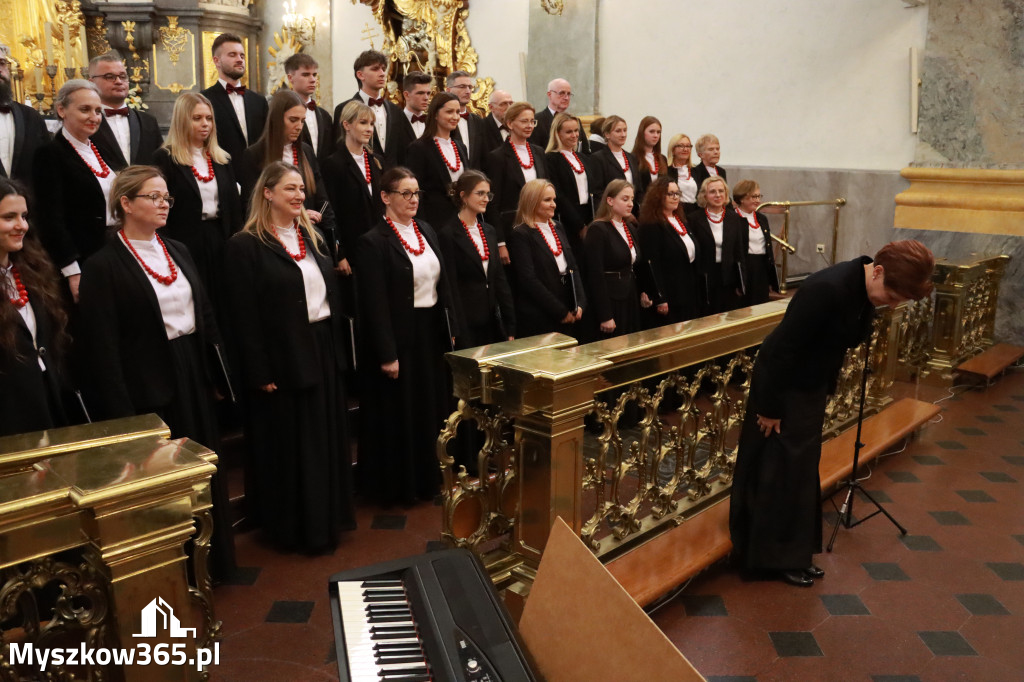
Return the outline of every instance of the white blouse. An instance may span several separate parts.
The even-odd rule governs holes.
[[[766,246],[764,233],[756,223],[756,215],[752,213],[748,213],[737,208],[738,213],[746,220],[750,229],[748,232],[748,254],[764,255]]]
[[[446,168],[448,171],[452,182],[458,180],[465,170],[465,159],[461,159],[458,165],[458,170],[452,172],[451,167],[456,165],[457,156],[457,152],[451,139],[446,139],[435,136],[435,140],[446,162]]]
[[[549,249],[556,262],[560,274],[565,275],[568,269],[565,254],[565,247],[564,243],[560,253],[555,257],[553,250],[557,248],[557,243],[551,225],[546,222],[538,222],[536,225],[547,244]]]
[[[478,255],[484,253],[484,246],[485,242],[481,224],[477,222],[471,225],[467,223],[468,232],[471,240],[474,244],[477,250]],[[482,260],[481,262],[486,276],[488,272],[489,260],[486,261]]]
[[[684,234],[681,234],[684,228],[683,227],[675,216],[671,216],[667,219],[683,243],[687,251],[689,262],[693,263],[695,259],[695,245],[691,236],[688,231]]]
[[[525,182],[528,182],[537,178],[536,165],[536,159],[533,165],[529,169],[521,167],[523,162],[529,162],[530,157],[529,142],[525,145],[518,145],[512,144],[519,159],[519,166],[523,174]]]
[[[197,180],[202,203],[202,220],[210,220],[217,218],[219,214],[219,197],[218,184],[215,177],[208,182]],[[192,155],[192,165],[200,174],[205,176],[209,170],[203,148],[193,148]]]
[[[624,150],[620,150],[619,152],[611,152],[617,161],[620,169],[624,168],[627,163]],[[633,168],[631,167],[624,171],[625,179],[632,184],[633,182]]]
[[[656,180],[658,176],[658,172],[655,171],[656,166],[656,162],[655,157],[653,152],[649,152],[644,155],[648,165],[651,170],[650,175],[652,181]]]
[[[295,264],[300,268],[303,279],[308,321],[312,323],[329,318],[332,314],[327,297],[327,290],[323,275],[312,253],[314,246],[306,240],[306,256]],[[283,227],[273,226],[276,236],[289,253],[298,253],[300,250],[295,225],[290,225]]]
[[[170,285],[162,284],[147,273],[138,259],[133,256],[133,260],[143,273],[155,292],[168,340],[172,340],[196,332],[196,322],[192,287],[188,280],[180,270],[179,263],[174,263],[179,275]],[[165,277],[171,274],[167,258],[155,236],[150,240],[128,240],[138,255],[150,269]],[[119,232],[120,242],[128,248]]]
[[[72,146],[94,170],[100,170],[102,167],[99,160],[89,144],[84,144],[73,137],[67,130],[62,128],[62,133]],[[96,177],[103,193],[106,214],[105,217],[107,227],[115,226],[115,221],[111,212],[109,199],[112,186],[117,174],[111,169],[106,178]]]
[[[716,259],[716,263],[722,263],[722,246],[724,231],[724,210],[716,214],[711,211],[706,209],[709,217],[708,221],[715,243]],[[715,223],[710,217],[719,217],[722,219]]]
[[[636,259],[636,253],[635,246],[631,244],[630,238],[627,236],[626,229],[623,223],[616,220],[611,220],[612,224],[623,240],[629,247],[631,258],[631,263],[635,263]]]
[[[679,200],[684,203],[696,203],[696,198],[698,191],[697,183],[692,176],[691,169],[687,166],[677,166],[677,179],[676,183],[682,196]]]
[[[437,286],[440,276],[440,261],[424,237],[423,243],[424,247],[423,252],[418,255],[413,254],[407,249],[403,248],[413,267],[414,303],[414,308],[431,308],[438,302]],[[405,225],[393,220],[394,226],[407,244],[414,248],[418,248],[419,243],[413,224]]]
[[[293,143],[289,143],[283,146],[282,160],[289,165],[296,165],[294,156],[293,155]],[[302,153],[301,146],[296,147],[300,155]]]
[[[0,293],[12,298],[17,296],[17,287],[11,272],[13,264],[6,267],[0,267]],[[38,351],[37,330],[37,324],[31,302],[27,302],[24,306],[18,310],[28,329],[31,335],[33,345]],[[37,354],[37,360],[41,370],[46,371],[46,366],[41,356]]]
[[[587,179],[586,172],[576,173],[574,170],[573,175],[576,183],[578,194],[579,204],[582,205],[589,203],[589,189]],[[563,155],[572,168],[578,168],[583,164],[582,160],[578,160],[573,151],[561,150]]]

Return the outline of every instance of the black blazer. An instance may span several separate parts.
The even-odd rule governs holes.
[[[652,183],[651,172],[646,168],[634,171],[635,201],[634,206],[639,207],[647,190]],[[658,155],[657,160],[659,168],[658,177],[667,175],[667,161],[664,155]],[[637,156],[637,168],[644,167],[646,159]]]
[[[606,144],[602,142],[592,140],[588,138],[586,141],[586,143],[589,148],[589,154],[592,156],[598,152],[602,150],[608,148]]]
[[[232,321],[234,348],[240,363],[242,380],[247,389],[255,390],[274,382],[280,389],[302,389],[317,385],[323,381],[314,332],[308,320],[305,291],[301,269],[276,238],[264,243],[254,233],[242,231],[228,240],[225,259],[229,311]],[[346,353],[343,342],[348,332],[342,329],[342,304],[337,274],[330,257],[314,248],[308,232],[302,229],[308,252],[314,258],[324,278],[331,315],[329,319],[333,330],[335,360],[339,371],[344,370]]]
[[[561,152],[554,151],[545,154],[549,178],[556,190],[557,214],[559,220],[575,243],[579,243],[581,230],[593,219],[594,205],[601,197],[593,194],[597,180],[593,163],[587,155],[577,154],[583,166],[586,177],[589,197],[586,205],[580,205],[575,172],[569,162]]]
[[[515,304],[519,325],[530,329],[543,328],[556,329],[570,310],[564,295],[565,288],[559,273],[556,260],[545,240],[545,236],[535,227],[520,224],[515,226],[511,232],[507,245],[510,252],[511,265],[515,273]],[[568,270],[571,270],[579,306],[587,311],[588,304],[577,262],[561,226],[555,222],[555,230],[562,244]]]
[[[698,273],[702,253],[699,241],[690,233],[690,237],[694,245],[695,257],[692,263],[685,245],[673,226],[667,222],[641,224],[637,231],[641,247],[652,268],[663,301],[668,304],[669,311],[664,323],[675,323],[698,317],[699,286]],[[689,229],[688,223],[680,218],[680,223]]]
[[[626,179],[626,175],[619,162],[610,150],[606,147],[595,153],[591,154],[590,159],[595,169],[596,185],[593,192],[595,199],[595,204],[599,202],[608,184],[617,179]],[[636,157],[630,152],[623,148],[623,153],[628,161],[629,169],[632,175],[634,188],[638,188],[638,183],[641,181],[639,167]],[[633,215],[639,215],[639,201],[634,201]],[[637,189],[636,194],[640,194]]]
[[[238,178],[244,164],[243,154],[247,147],[255,143],[262,134],[269,111],[269,104],[262,95],[247,89],[243,95],[246,123],[246,134],[244,135],[229,96],[224,87],[219,82],[200,92],[210,100],[213,107],[216,128],[219,145],[231,155],[233,168]]]
[[[746,221],[734,211],[727,208],[724,213],[722,255],[721,268],[721,281],[716,284],[728,290],[740,288],[741,283],[739,271],[743,273],[743,282],[746,278],[745,256],[748,244],[746,231],[748,229]],[[687,222],[692,234],[699,243],[701,271],[706,276],[713,271],[716,261],[716,248],[713,234],[704,209],[698,209],[687,216]],[[709,286],[717,285],[710,281]]]
[[[59,270],[77,260],[83,261],[101,248],[106,240],[106,207],[105,198],[98,180],[85,162],[62,134],[58,133],[51,142],[37,149],[33,170],[33,185],[38,188],[45,188],[45,201],[37,202],[35,208],[36,221],[42,243]]]
[[[105,114],[101,118],[100,127],[91,139],[112,168],[119,171],[128,166],[137,164],[148,165],[153,163],[154,153],[161,147],[163,140],[157,119],[152,115],[129,108],[128,118],[130,140],[131,160],[126,160]]]
[[[164,173],[170,194],[175,197],[174,206],[170,209],[166,225],[159,230],[161,234],[189,245],[196,242],[190,237],[202,221],[202,200],[197,179],[193,173],[191,165],[182,165],[174,161],[167,149],[161,148],[153,155],[153,164]],[[222,239],[226,239],[241,229],[244,221],[239,193],[231,165],[214,163],[214,173],[218,191],[219,216],[223,232]],[[207,173],[204,167],[202,173]]]
[[[776,292],[780,292],[780,284],[778,276],[778,271],[775,264],[773,244],[769,221],[766,215],[760,212],[756,212],[756,217],[765,241],[765,254],[767,261],[768,274],[770,287]],[[749,246],[749,232],[745,232],[746,240]],[[750,229],[748,221],[748,230]]]
[[[318,105],[316,109],[317,129],[317,145],[315,149],[316,158],[321,165],[334,151],[336,147],[333,124],[330,113]],[[312,139],[308,129],[304,124],[300,137],[303,142],[313,148]]]
[[[703,182],[711,176],[711,175],[704,163],[700,162],[691,169],[692,176],[696,182],[698,191],[699,192]],[[727,180],[727,174],[725,169],[720,166],[716,166],[718,174],[723,180]]]
[[[498,123],[492,114],[483,118],[482,132],[483,144],[483,159],[485,159],[490,152],[499,147],[505,142],[500,129],[501,124]]]
[[[406,161],[409,147],[417,138],[415,131],[404,110],[401,110],[401,115],[395,132],[396,142],[398,149],[398,165],[406,165]]]
[[[496,227],[499,242],[506,242],[513,226],[518,206],[520,192],[525,184],[525,180],[520,163],[513,148],[511,140],[488,154],[485,164],[485,171],[491,182],[491,186],[495,196],[488,206],[486,216],[487,222]],[[537,179],[549,179],[543,148],[529,142],[532,151],[535,165]]]
[[[595,318],[599,323],[614,318],[615,301],[622,301],[633,295],[638,295],[638,285],[632,275],[633,265],[628,245],[610,222],[601,220],[591,223],[587,231],[586,242],[586,256],[590,301]],[[643,256],[636,230],[627,223],[625,227],[633,240],[637,264],[641,264]],[[618,273],[618,276],[610,276],[605,273]]]
[[[93,419],[108,419],[141,414],[169,404],[174,397],[175,379],[170,347],[158,301],[146,273],[116,235],[112,235],[98,252],[84,263],[80,289],[78,343],[79,365],[85,369],[87,402]],[[163,239],[164,243],[179,272],[192,286],[197,333],[205,346],[219,343],[219,335],[202,282],[186,247],[175,240]],[[210,368],[206,367],[207,378],[213,377]]]
[[[385,138],[383,148],[375,127],[373,134],[373,151],[382,158],[386,169],[399,165],[405,152],[399,131],[403,122],[408,123],[402,110],[385,96],[386,124]],[[345,133],[341,120],[341,115],[345,105],[350,101],[363,102],[358,92],[353,97],[338,104],[334,111],[333,119],[334,137],[336,141],[343,140]]]
[[[483,169],[486,156],[489,150],[484,125],[484,120],[476,114],[470,113],[467,119],[467,127],[469,135],[469,159],[466,167],[479,170]],[[452,133],[452,139],[458,140],[464,143],[460,129],[456,128]]]
[[[347,258],[352,265],[356,255],[356,246],[360,237],[379,221],[385,211],[380,196],[380,180],[383,174],[383,161],[378,155],[370,153],[371,192],[366,191],[365,166],[356,164],[346,146],[342,144],[323,164],[322,173],[326,191],[331,205],[338,207],[335,217],[336,231],[339,244],[338,259]]]
[[[12,160],[12,168],[5,168],[0,162],[0,176],[18,180],[31,187],[33,181],[33,163],[37,149],[50,142],[51,137],[42,117],[36,110],[23,104],[11,101],[11,112],[14,124],[14,142]]]
[[[548,106],[545,106],[536,112],[534,117],[537,123],[529,139],[533,143],[546,150],[549,140],[550,131],[554,116]]]
[[[417,215],[432,225],[446,225],[457,213],[455,205],[448,192],[452,183],[451,176],[433,138],[422,137],[409,145],[405,164],[416,176],[423,194]],[[467,152],[461,141],[453,135],[452,140],[460,156],[461,162],[465,167]]]
[[[477,247],[467,234],[460,220],[457,216],[438,232],[441,250],[445,255],[447,264],[452,268],[453,287],[458,295],[460,325],[465,335],[473,328],[480,328],[491,324],[499,314],[501,326],[508,336],[514,336],[516,321],[511,291],[502,265],[498,256],[497,237],[494,228],[486,223],[481,223],[490,254],[486,273]],[[466,347],[492,342],[493,339],[467,341],[459,345]]]
[[[399,349],[417,345],[413,321],[414,303],[413,268],[405,249],[387,222],[381,220],[358,240],[357,259],[361,266],[360,315],[364,331],[364,348],[371,354],[376,365],[383,365],[399,358]],[[423,221],[417,221],[421,234],[441,264],[441,274],[437,285],[438,305],[446,311],[453,335],[458,337],[460,333],[447,264],[433,228]],[[444,342],[445,348],[450,343],[449,339]]]

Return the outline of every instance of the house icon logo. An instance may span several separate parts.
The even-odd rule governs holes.
[[[196,628],[182,628],[179,620],[174,614],[173,608],[160,597],[155,597],[147,606],[143,608],[141,613],[142,625],[141,632],[132,636],[138,638],[151,638],[156,637],[159,630],[166,630],[171,638],[195,637]]]

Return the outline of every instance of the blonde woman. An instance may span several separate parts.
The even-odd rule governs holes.
[[[256,181],[248,218],[244,229],[229,240],[226,248],[227,292],[243,386],[247,394],[246,438],[251,469],[247,474],[247,495],[253,495],[252,509],[271,540],[281,547],[312,553],[328,552],[336,547],[340,531],[355,528],[343,377],[345,365],[338,280],[324,237],[311,222],[303,205],[306,194],[304,179],[298,168],[278,160],[269,163]]]
[[[551,182],[555,185],[558,217],[567,233],[575,255],[582,259],[582,230],[593,219],[593,194],[596,178],[590,155],[576,153],[581,131],[579,119],[565,113],[557,113],[552,121],[550,138],[545,156]]]
[[[680,199],[681,211],[684,216],[697,209],[696,197],[699,187],[693,176],[693,170],[692,155],[693,147],[690,137],[684,134],[675,134],[668,142],[668,153],[670,161],[668,171],[668,177],[677,184],[677,188],[680,193]]]
[[[697,240],[704,294],[700,315],[709,315],[729,311],[743,306],[745,294],[747,237],[745,220],[734,211],[728,209],[729,197],[729,188],[723,177],[712,177],[705,180],[697,197],[699,208],[688,217],[693,236]]]

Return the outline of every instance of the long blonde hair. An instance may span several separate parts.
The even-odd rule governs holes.
[[[302,178],[301,170],[292,165],[279,160],[266,165],[256,183],[251,197],[249,213],[243,230],[252,234],[265,243],[270,244],[279,243],[273,228],[271,203],[263,194],[264,188],[274,189],[288,172],[294,172]],[[305,208],[303,206],[297,220],[309,235],[317,252],[323,254],[322,246],[324,241],[312,226]]]
[[[175,102],[168,134],[163,146],[169,152],[172,159],[177,163],[183,165],[190,165],[193,163],[191,117],[196,107],[200,104],[204,104],[209,108],[212,116],[214,110],[209,99],[200,93],[187,92],[181,94]],[[203,145],[204,150],[209,153],[214,163],[221,164],[227,164],[230,160],[230,156],[218,143],[215,117],[209,134]]]
[[[515,218],[515,224],[525,224],[533,228],[536,221],[536,210],[539,205],[542,194],[548,186],[554,188],[552,183],[546,180],[538,178],[525,183],[520,193],[517,211]]]
[[[560,112],[554,116],[551,126],[549,138],[545,152],[560,151],[561,142],[558,134],[562,126],[570,121],[575,121],[579,124],[578,118],[564,112]],[[581,137],[583,134],[582,125],[580,125],[579,134]]]

